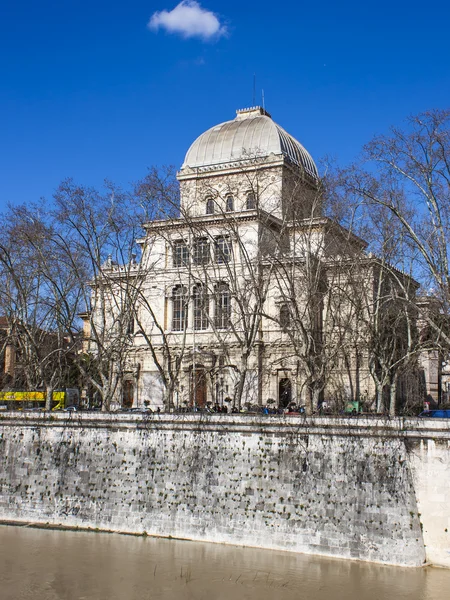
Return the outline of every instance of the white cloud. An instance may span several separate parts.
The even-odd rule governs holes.
[[[170,33],[178,34],[185,38],[199,37],[205,40],[213,38],[217,38],[226,34],[226,27],[219,20],[213,12],[205,9],[195,0],[183,0],[171,11],[164,10],[155,12],[152,16],[148,24],[149,29],[156,31],[161,28]]]

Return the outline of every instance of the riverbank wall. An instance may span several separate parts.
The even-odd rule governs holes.
[[[0,415],[0,517],[1,521],[116,531],[260,547],[418,567],[426,562],[450,568],[450,423],[443,420],[346,418],[219,415],[164,415],[64,413],[5,413]]]

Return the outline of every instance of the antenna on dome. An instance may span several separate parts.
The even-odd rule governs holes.
[[[262,107],[265,112],[265,102],[264,89],[262,89]]]
[[[256,102],[256,73],[254,73],[253,78],[253,97],[252,106],[255,106]]]

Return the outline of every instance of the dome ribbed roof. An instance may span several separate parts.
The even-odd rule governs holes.
[[[188,167],[193,168],[223,165],[255,157],[265,157],[271,155],[282,155],[295,164],[303,167],[308,174],[314,178],[318,178],[318,172],[312,157],[300,143],[274,122],[268,113],[260,107],[238,111],[235,119],[215,126],[205,132],[196,139],[187,152],[182,168]]]

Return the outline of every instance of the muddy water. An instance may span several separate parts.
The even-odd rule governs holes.
[[[450,600],[450,571],[430,568],[420,569],[407,569],[263,550],[208,544],[97,533],[40,530],[21,527],[0,526],[0,600],[7,600],[189,600],[369,600],[400,599],[417,600]]]

